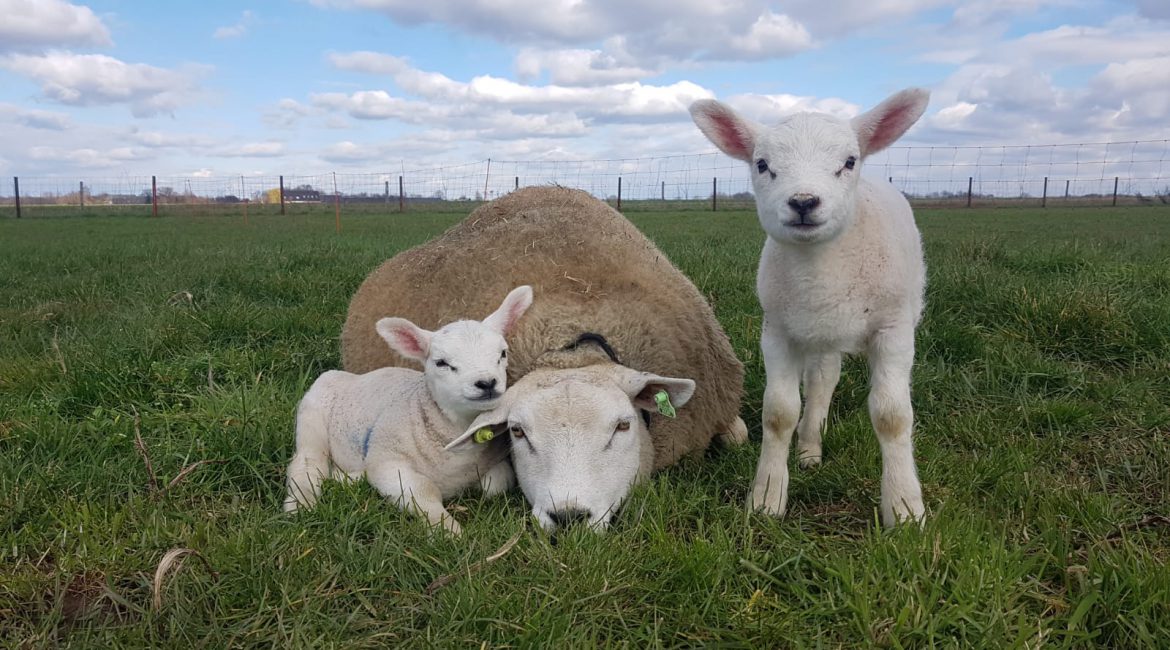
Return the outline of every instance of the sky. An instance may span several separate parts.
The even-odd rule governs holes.
[[[927,113],[902,142],[925,145],[985,145],[1160,140],[1170,135],[1170,0],[1076,0],[791,0],[291,0],[174,2],[134,1],[0,0],[0,176],[65,176],[139,174],[215,176],[393,170],[488,159],[533,161],[635,158],[715,151],[691,123],[687,108],[695,99],[715,97],[765,124],[793,111],[818,110],[850,118],[903,87],[923,86],[933,93]]]

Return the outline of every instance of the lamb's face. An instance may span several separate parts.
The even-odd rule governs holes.
[[[464,415],[473,415],[496,407],[506,387],[507,343],[499,331],[478,321],[456,321],[437,330],[431,338],[428,355],[425,362],[424,376],[433,398],[443,409]]]
[[[641,415],[641,409],[654,408],[654,395],[664,390],[676,408],[685,404],[694,392],[693,380],[665,378],[611,364],[571,370],[539,370],[527,375],[508,391],[500,408],[478,417],[466,434],[447,447],[454,450],[469,444],[475,433],[485,427],[511,438],[512,457],[517,480],[540,524],[550,531],[580,520],[595,529],[604,529],[629,493],[630,488],[653,469],[653,448],[651,439]]]
[[[690,111],[697,126],[722,151],[749,164],[761,225],[772,239],[781,242],[808,244],[830,240],[849,227],[854,218],[861,163],[864,158],[889,146],[914,124],[925,110],[930,95],[922,89],[907,89],[893,95],[871,110],[847,121],[823,114],[803,113],[790,116],[770,128],[743,118],[729,107],[713,100],[700,100],[691,105]]]
[[[861,165],[861,155],[857,137],[847,122],[824,114],[804,113],[791,116],[770,129],[764,129],[757,134],[751,160],[752,180],[760,223],[767,234],[778,242],[809,243],[829,240],[835,237],[852,223],[855,213],[856,191]]]
[[[532,304],[532,289],[526,285],[512,290],[497,310],[481,321],[464,320],[448,324],[434,332],[423,330],[404,318],[384,318],[375,323],[376,330],[392,349],[407,358],[421,362],[424,367],[424,377],[432,398],[450,419],[461,424],[483,412],[495,408],[506,388],[507,344],[504,337]]]

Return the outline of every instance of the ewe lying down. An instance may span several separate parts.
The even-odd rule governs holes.
[[[749,503],[769,513],[783,516],[788,502],[788,452],[794,428],[799,434],[798,459],[804,468],[821,462],[821,437],[832,394],[840,375],[842,353],[866,353],[871,375],[869,410],[884,460],[880,510],[885,524],[923,517],[924,509],[913,456],[910,381],[914,352],[914,333],[923,308],[925,271],[920,238],[909,204],[895,188],[860,178],[862,160],[896,141],[923,114],[929,97],[925,90],[911,89],[895,94],[870,111],[847,122],[824,114],[794,114],[769,128],[743,118],[713,99],[694,103],[690,112],[702,132],[724,152],[751,165],[759,219],[767,235],[758,271],[757,290],[765,316],[760,342],[768,380],[764,394],[763,447]],[[801,416],[801,381],[807,401]]]
[[[531,284],[539,298],[509,336],[509,390],[499,405],[472,423],[452,454],[475,451],[474,432],[484,426],[510,440],[517,479],[540,522],[549,529],[579,518],[603,528],[637,480],[690,454],[700,454],[717,435],[734,442],[746,439],[746,429],[738,416],[743,370],[703,294],[644,236],[618,212],[584,192],[554,187],[526,188],[482,206],[438,238],[389,259],[366,279],[352,300],[342,338],[343,366],[354,373],[409,364],[411,360],[386,348],[377,338],[373,325],[386,314],[399,314],[425,327],[436,327],[459,314],[488,308],[489,297],[517,284]],[[674,420],[658,413],[656,396],[664,392],[678,410]]]
[[[323,478],[358,479],[364,474],[372,486],[399,507],[418,509],[431,523],[458,533],[460,527],[441,502],[479,481],[486,495],[509,489],[514,481],[505,443],[477,445],[467,453],[453,454],[443,448],[462,433],[477,415],[497,407],[506,388],[507,344],[504,338],[532,303],[532,288],[523,285],[510,292],[498,309],[481,322],[464,320],[449,323],[435,332],[427,331],[402,318],[381,318],[371,329],[392,349],[424,366],[423,372],[402,368],[384,368],[361,374],[338,371],[325,372],[313,385],[299,404],[296,421],[296,453],[288,468],[288,494],[283,505],[287,512],[315,505]]]

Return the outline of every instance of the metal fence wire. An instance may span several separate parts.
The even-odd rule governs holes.
[[[394,172],[330,172],[301,175],[255,175],[235,176],[122,174],[114,176],[19,176],[0,186],[0,214],[9,215],[18,205],[23,212],[46,206],[200,206],[250,204],[312,204],[385,204],[392,209],[491,200],[523,186],[554,184],[581,189],[603,199],[647,209],[657,206],[740,207],[753,202],[749,166],[715,151],[699,154],[603,160],[489,160],[412,168],[400,163]],[[1038,145],[955,146],[898,146],[882,151],[863,162],[863,175],[893,184],[917,204],[945,206],[998,205],[1045,205],[1057,201],[1072,205],[1167,204],[1170,200],[1169,140]]]

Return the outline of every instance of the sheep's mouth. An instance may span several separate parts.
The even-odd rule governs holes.
[[[501,396],[498,391],[493,391],[489,392],[486,392],[476,396],[468,398],[470,401],[477,402],[489,402],[498,400]]]
[[[785,226],[799,231],[811,231],[821,227],[823,223],[810,222],[805,220],[796,220],[785,223]]]

